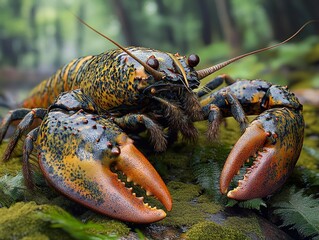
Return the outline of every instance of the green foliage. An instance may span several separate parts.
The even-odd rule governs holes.
[[[232,199],[228,199],[227,205],[226,206],[228,207],[232,207],[236,205],[242,208],[250,209],[255,210],[256,210],[260,211],[262,207],[267,207],[267,206],[266,202],[263,199],[259,198],[255,198],[257,199],[253,199],[245,201],[237,201]]]
[[[139,229],[135,229],[136,234],[137,232],[138,239],[142,240],[146,240],[147,239],[144,235]]]
[[[23,181],[23,176],[21,172],[19,174],[15,176],[7,175],[0,177],[0,205],[8,207],[13,203],[20,199],[23,199],[25,188]]]
[[[272,207],[275,207],[274,214],[280,217],[283,222],[281,226],[286,227],[297,230],[301,236],[315,239],[319,239],[319,219],[318,215],[319,211],[319,200],[312,197],[312,195],[308,196],[304,196],[304,190],[300,190],[296,192],[295,187],[289,188],[274,197]]]
[[[56,228],[60,228],[68,233],[74,238],[80,240],[107,240],[118,239],[117,235],[112,234],[108,235],[104,235],[96,232],[103,232],[105,227],[101,224],[91,222],[83,223],[66,212],[64,211],[52,210],[46,213],[40,212],[39,215],[41,217],[46,221],[51,222],[51,227]]]
[[[298,43],[288,43],[276,49],[276,58],[272,58],[271,64],[271,68],[274,70],[281,68],[284,66],[290,66],[299,67],[300,69],[300,65],[304,65],[307,64],[307,58],[312,52],[316,44],[318,44],[318,38],[317,36],[313,36],[306,39]]]
[[[197,182],[201,187],[205,189],[206,192],[213,196],[214,200],[221,200],[222,196],[219,189],[219,181],[220,175],[225,158],[226,159],[229,152],[229,146],[226,144],[214,143],[216,144],[208,144],[204,142],[198,145],[194,150],[192,158],[191,166],[192,172]],[[203,141],[207,141],[206,139]]]
[[[194,164],[193,167],[194,172],[193,173],[196,178],[198,183],[209,193],[214,196],[215,201],[221,197],[221,194],[219,190],[219,178],[221,170],[221,169],[218,163],[211,161],[213,162],[205,163]]]

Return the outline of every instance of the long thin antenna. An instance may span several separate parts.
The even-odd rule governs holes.
[[[121,45],[105,35],[92,27],[79,17],[76,15],[72,13],[80,22],[93,31],[106,39],[122,50],[139,63],[144,67],[146,71],[150,73],[154,78],[159,80],[163,78],[165,75],[161,72],[157,71],[142,61],[133,54],[126,49],[125,47],[121,46]]]

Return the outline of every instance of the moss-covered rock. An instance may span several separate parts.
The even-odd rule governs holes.
[[[88,221],[99,225],[103,227],[101,228],[94,228],[88,229],[88,232],[94,234],[110,235],[119,236],[125,236],[129,234],[130,232],[130,228],[125,224],[124,223],[117,220],[114,220],[102,215],[89,211],[80,217],[82,218],[80,219],[85,219],[86,223]]]
[[[213,222],[208,221],[204,221],[194,225],[189,229],[185,235],[185,238],[189,240],[209,240],[214,239],[235,240],[245,240],[250,239],[247,237],[238,230],[237,230],[219,225]]]
[[[235,229],[236,229],[241,232],[248,236],[259,239],[264,239],[264,237],[260,226],[257,218],[253,216],[252,217],[246,216],[248,217],[229,217],[225,220],[224,225],[230,228]]]
[[[34,202],[30,202],[26,203],[22,202],[18,202],[9,208],[0,208],[0,239],[6,240],[17,239],[42,239],[66,239],[116,239],[119,237],[129,235],[130,230],[124,223],[106,218],[100,217],[98,215],[91,213],[91,217],[80,220],[74,217],[58,206],[45,204],[43,205],[38,205]]]
[[[50,211],[50,208],[56,208],[55,206],[43,205],[38,205],[34,202],[29,202],[27,203],[21,202],[15,204],[9,208],[0,208],[0,239],[6,240],[17,239],[48,239],[71,239],[64,231],[57,229],[51,229],[49,222],[43,220],[37,213],[42,212]]]

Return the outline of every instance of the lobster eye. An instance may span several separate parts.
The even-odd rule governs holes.
[[[197,66],[200,60],[199,56],[195,54],[191,54],[188,58],[188,64],[190,67],[194,67]]]
[[[154,69],[156,69],[154,70],[158,69],[159,65],[159,61],[156,59],[154,55],[153,55],[149,57],[146,62],[147,64],[148,65]]]

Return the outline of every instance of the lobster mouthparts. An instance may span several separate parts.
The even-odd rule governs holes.
[[[291,173],[299,157],[301,150],[303,141],[304,123],[303,118],[299,111],[291,110],[284,108],[279,109],[272,109],[265,112],[255,119],[238,141],[233,148],[226,161],[220,177],[220,188],[221,192],[231,198],[238,200],[246,200],[265,197],[273,193],[283,185]],[[229,185],[233,178],[244,164],[250,157],[254,158],[253,166],[246,169],[246,173],[241,181],[239,179],[238,187],[228,192]]]
[[[147,195],[153,195],[164,205],[167,210],[172,210],[172,199],[165,184],[159,175],[143,154],[136,149],[132,140],[115,125],[111,120],[100,118],[96,115],[79,112],[71,115],[60,111],[56,111],[47,115],[42,124],[38,138],[39,154],[39,162],[42,172],[49,183],[60,192],[75,201],[105,215],[126,221],[138,223],[148,223],[158,221],[164,218],[167,214],[161,209],[153,208],[143,201],[143,197],[137,197],[132,188],[126,187],[125,182],[120,180],[117,174],[110,169],[114,167],[126,176],[128,182],[132,181],[145,189]]]

